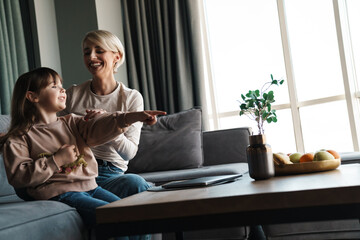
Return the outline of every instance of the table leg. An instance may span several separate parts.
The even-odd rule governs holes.
[[[176,240],[184,240],[184,237],[183,232],[176,232],[175,234]]]

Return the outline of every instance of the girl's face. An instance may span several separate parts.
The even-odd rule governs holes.
[[[83,58],[85,65],[89,71],[93,76],[104,77],[105,77],[111,74],[112,76],[114,69],[115,63],[120,60],[120,55],[119,53],[115,53],[111,51],[107,51],[93,43],[88,41],[85,41],[83,51]]]
[[[66,92],[64,88],[63,89],[62,84],[59,78],[55,79],[57,80],[51,82],[48,86],[41,90],[37,97],[37,106],[40,110],[42,109],[47,113],[56,113],[66,108]]]

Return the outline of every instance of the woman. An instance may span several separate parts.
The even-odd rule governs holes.
[[[115,80],[114,73],[116,73],[118,68],[124,61],[125,57],[124,48],[120,40],[113,34],[107,31],[101,30],[98,30],[87,33],[82,42],[84,64],[88,70],[93,75],[91,79],[79,85],[74,85],[67,90],[68,96],[65,113],[73,113],[81,115],[88,114],[89,118],[102,110],[110,112],[119,111],[124,112],[143,111],[143,99],[141,95],[138,91],[128,88],[123,84]],[[119,135],[116,139],[103,145],[92,148],[94,154],[99,166],[99,175],[96,179],[98,185],[122,198],[147,190],[150,186],[143,178],[135,174],[123,174],[127,169],[128,161],[136,155],[138,148],[142,123],[138,122],[131,125],[124,133]]]

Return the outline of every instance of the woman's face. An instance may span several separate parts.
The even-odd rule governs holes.
[[[103,77],[113,73],[114,67],[116,62],[120,60],[120,55],[119,53],[115,53],[111,51],[107,51],[102,48],[91,42],[86,41],[84,44],[83,53],[83,57],[85,65],[89,71],[93,76]]]

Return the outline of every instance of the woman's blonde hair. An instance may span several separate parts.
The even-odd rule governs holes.
[[[47,87],[50,83],[55,82],[58,78],[62,83],[62,80],[58,73],[52,69],[43,67],[42,68],[38,68],[28,72],[20,76],[17,80],[14,87],[13,92],[11,103],[11,121],[9,131],[4,135],[0,137],[0,150],[7,139],[11,136],[18,136],[23,134],[29,130],[33,125],[39,121],[39,116],[38,111],[35,105],[30,101],[26,97],[28,91],[31,91],[37,94],[39,94],[41,90]]]
[[[85,36],[82,42],[82,47],[84,50],[84,45],[87,41],[97,45],[107,51],[111,51],[115,53],[119,52],[121,56],[120,61],[117,62],[114,67],[114,73],[116,73],[118,68],[122,65],[125,59],[125,54],[123,45],[118,37],[112,33],[108,31],[104,30],[97,30],[89,32],[85,35]]]

